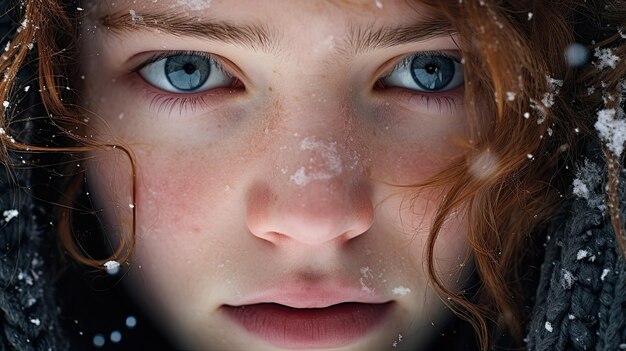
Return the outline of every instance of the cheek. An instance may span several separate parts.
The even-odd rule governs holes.
[[[405,240],[416,249],[411,251],[417,254],[415,262],[423,260],[421,254],[436,218],[438,208],[440,207],[446,192],[446,189],[394,187],[388,186],[383,190],[376,193],[377,214],[377,222],[385,226],[382,230],[393,231],[399,240]],[[466,221],[463,209],[454,210],[445,218],[437,239],[437,243],[444,242],[453,252],[449,252],[456,257],[455,253],[467,246],[466,233]],[[440,256],[444,257],[447,251],[443,250]]]
[[[376,226],[374,230],[378,232],[386,232],[387,240],[392,240],[397,243],[405,245],[411,249],[402,252],[408,256],[410,262],[414,262],[417,273],[422,279],[426,279],[428,257],[427,252],[428,239],[436,219],[437,211],[444,199],[447,189],[439,188],[415,187],[402,187],[387,185],[378,189],[374,195],[377,211]],[[454,210],[445,218],[437,235],[433,249],[433,267],[441,279],[455,287],[459,286],[459,279],[460,269],[467,258],[469,244],[467,238],[467,221],[463,207]],[[404,162],[398,163],[388,162],[407,173],[404,178],[398,177],[393,179],[409,184],[422,180],[431,175],[425,166],[426,162],[416,156],[414,168]],[[429,164],[435,170],[440,165],[436,160]]]
[[[232,189],[230,184],[238,183],[238,174],[242,174],[239,163],[226,161],[230,158],[223,153],[219,156],[197,156],[192,152],[177,151],[175,148],[163,147],[153,150],[133,147],[137,174],[135,180],[135,197],[133,201],[132,168],[128,156],[122,151],[112,149],[96,153],[89,165],[89,182],[91,193],[104,214],[105,220],[112,233],[128,232],[132,223],[133,208],[136,212],[137,235],[139,239],[159,235],[160,240],[180,239],[190,235],[206,234],[207,228],[215,227],[215,220],[224,212],[234,208],[224,209]],[[117,223],[124,223],[123,227],[117,228]]]
[[[435,269],[444,282],[448,282],[455,286],[459,286],[459,274],[468,274],[467,270],[462,269],[469,259],[470,251],[470,245],[467,236],[467,221],[459,212],[453,212],[445,221],[435,243],[433,252]]]
[[[387,143],[381,147],[374,153],[370,167],[371,176],[374,180],[383,182],[394,185],[415,185],[423,182],[434,176],[439,172],[444,170],[463,155],[463,150],[457,146],[452,141],[448,142],[446,138],[438,142],[422,143],[416,143],[410,142],[398,144]]]
[[[229,252],[230,243],[226,237],[215,234],[227,232],[232,233],[242,230],[229,220],[239,211],[245,213],[243,209],[237,208],[237,202],[233,201],[236,184],[240,182],[237,175],[244,173],[239,162],[231,162],[227,151],[218,156],[194,156],[194,152],[185,152],[161,145],[157,150],[147,150],[137,146],[133,148],[137,170],[134,209],[136,213],[136,240],[132,261],[136,270],[132,282],[138,277],[136,289],[153,288],[156,299],[161,299],[164,306],[175,305],[181,295],[191,299],[198,292],[196,276],[214,276],[222,271],[211,271],[225,260],[224,255]],[[132,169],[126,155],[119,150],[97,153],[91,165],[92,192],[102,210],[107,235],[115,242],[122,235],[132,235],[133,211],[127,204],[133,204],[131,180]],[[190,264],[190,262],[205,262],[205,265]],[[149,283],[144,288],[138,281]]]
[[[421,114],[417,113],[409,114],[405,111],[392,110],[379,112],[381,124],[375,133],[372,143],[371,164],[370,171],[372,178],[396,185],[413,185],[425,181],[439,172],[444,170],[465,154],[469,131],[463,110],[459,109],[453,113],[443,114]]]
[[[178,227],[182,222],[187,222],[191,219],[187,214],[198,211],[198,207],[209,206],[210,199],[214,198],[217,182],[212,174],[206,172],[206,166],[197,162],[185,162],[181,164],[171,161],[175,156],[161,153],[157,158],[143,154],[138,156],[139,175],[137,181],[137,201],[140,224],[142,228],[149,227],[156,231],[164,227]],[[203,201],[198,201],[204,197]]]
[[[142,233],[155,232],[166,237],[175,235],[177,237],[188,235],[207,234],[202,232],[217,226],[216,219],[221,218],[220,213],[228,210],[237,211],[233,208],[224,208],[232,191],[230,184],[238,184],[238,174],[243,174],[238,163],[228,161],[228,156],[223,155],[210,157],[196,156],[191,152],[178,152],[161,147],[158,152],[144,151],[137,152],[137,164],[139,171],[137,183],[138,224]]]
[[[372,173],[374,179],[380,179],[396,185],[409,185],[417,183],[426,179],[449,162],[443,161],[446,155],[434,153],[434,152],[421,145],[415,145],[411,147],[406,147],[392,146],[383,150],[375,159],[375,167]],[[384,155],[393,155],[393,157],[387,157]]]
[[[437,276],[451,288],[456,289],[460,287],[459,280],[464,272],[462,268],[467,260],[469,252],[469,243],[467,237],[467,221],[459,211],[453,211],[445,220],[436,237],[432,251],[432,264]],[[404,204],[401,208],[403,219],[396,223],[401,226],[412,249],[407,252],[411,262],[420,263],[423,277],[427,277],[428,251],[428,240],[435,216],[436,209],[439,198],[429,202],[421,200],[410,208]]]

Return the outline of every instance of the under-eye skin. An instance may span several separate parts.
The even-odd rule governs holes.
[[[178,94],[188,94],[199,93],[218,88],[225,88],[232,87],[236,81],[231,75],[224,71],[217,61],[209,54],[200,52],[178,52],[174,51],[160,54],[153,57],[143,64],[137,69],[137,73],[148,83],[154,87],[163,91]]]
[[[392,72],[381,80],[382,86],[387,87],[399,87],[420,92],[429,93],[435,93],[449,91],[455,89],[463,84],[463,70],[462,65],[459,60],[446,54],[439,52],[418,52],[403,59],[395,67]]]

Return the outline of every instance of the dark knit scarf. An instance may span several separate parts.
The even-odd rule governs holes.
[[[0,350],[64,350],[67,346],[62,336],[58,321],[58,316],[51,280],[51,273],[47,258],[42,252],[47,252],[54,233],[38,226],[37,211],[32,202],[24,192],[15,192],[15,181],[7,181],[5,169],[0,169],[0,211],[3,215],[0,220],[0,308],[2,315],[0,322]],[[29,187],[28,172],[22,172],[17,179],[20,187]],[[18,217],[11,217],[16,213]]]
[[[62,350],[66,348],[66,343],[62,337],[57,316],[59,312],[56,307],[52,279],[55,260],[49,260],[50,251],[55,249],[53,228],[49,225],[49,213],[45,213],[43,209],[35,204],[30,194],[32,172],[27,168],[30,161],[28,154],[14,157],[24,169],[8,169],[0,166],[0,243],[0,310],[2,314],[0,321],[0,350]]]
[[[588,158],[578,171],[579,181],[573,182],[578,186],[573,197],[552,221],[545,244],[546,250],[532,316],[528,329],[527,342],[528,350],[537,351],[585,350],[590,351],[611,351],[626,350],[626,261],[618,247],[606,208],[604,163],[599,160],[600,150],[587,152]],[[626,176],[622,170],[620,188],[621,218],[626,220]]]
[[[49,258],[49,252],[56,249],[54,245],[54,232],[49,224],[49,214],[35,204],[30,195],[32,179],[32,171],[29,167],[31,156],[24,154],[15,154],[14,161],[20,166],[15,168],[0,167],[0,350],[64,350],[68,347],[57,318],[59,313],[55,300],[52,279],[55,264]],[[15,100],[12,107],[25,120],[5,132],[28,143],[33,126],[27,117],[34,112],[30,110],[38,105],[37,93],[30,93],[18,104]],[[17,20],[15,11],[7,13],[7,1],[0,0],[0,38],[4,39],[2,43],[3,47],[11,39]],[[24,80],[33,78],[33,72],[23,71],[18,78]]]

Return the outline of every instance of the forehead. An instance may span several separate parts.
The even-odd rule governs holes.
[[[394,9],[400,9],[405,11],[410,8],[419,9],[424,6],[419,1],[405,0],[266,0],[262,1],[254,0],[116,0],[114,1],[83,1],[83,7],[91,9],[105,10],[132,8],[141,10],[154,9],[163,9],[185,11],[199,15],[206,15],[214,11],[236,11],[243,15],[253,15],[259,11],[268,8],[301,9],[305,9],[323,14],[344,10],[366,14],[387,13],[393,13],[401,15],[402,11],[395,12]]]
[[[454,32],[449,22],[427,7],[417,2],[401,0],[179,0],[123,0],[115,2],[90,2],[87,7],[90,21],[119,33],[139,32],[157,34],[173,34],[179,37],[196,37],[237,44],[260,51],[280,52],[287,48],[301,52],[310,51],[312,46],[327,45],[335,52],[350,56],[356,53],[419,41],[439,36],[448,36]]]
[[[244,0],[117,0],[115,1],[89,1],[84,4],[85,8],[89,9],[92,16],[100,17],[108,14],[119,13],[164,13],[187,17],[191,20],[201,20],[206,19],[217,20],[246,21],[265,24],[278,27],[282,24],[288,24],[301,25],[303,30],[316,29],[306,27],[322,17],[326,26],[329,22],[338,24],[351,25],[355,23],[365,23],[370,25],[414,22],[420,18],[436,16],[430,9],[417,1],[403,0]]]

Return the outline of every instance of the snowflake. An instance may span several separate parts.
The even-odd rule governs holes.
[[[604,212],[606,210],[606,206],[604,202],[604,194],[598,191],[603,181],[602,168],[593,162],[585,158],[584,164],[577,169],[575,178],[572,184],[573,189],[572,191],[575,196],[585,199],[590,208],[597,208]]]
[[[599,70],[603,70],[605,68],[609,67],[613,69],[616,68],[617,63],[620,59],[620,57],[614,54],[612,49],[608,48],[596,48],[594,52],[594,56],[598,59],[594,64]]]
[[[618,158],[621,157],[626,139],[626,120],[624,120],[624,112],[620,109],[603,109],[597,113],[598,119],[594,125],[600,136],[606,143],[606,145]]]

